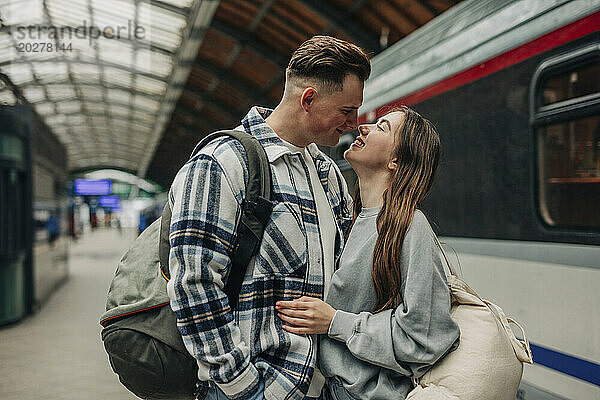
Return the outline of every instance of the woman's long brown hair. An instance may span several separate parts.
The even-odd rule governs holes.
[[[418,204],[425,196],[431,187],[440,157],[440,141],[438,133],[429,121],[410,108],[403,106],[389,112],[401,112],[405,115],[402,124],[395,132],[393,158],[397,158],[397,168],[393,174],[388,187],[383,194],[383,206],[376,219],[378,236],[374,247],[372,276],[378,300],[373,311],[378,312],[395,307],[401,302],[401,253],[403,241]],[[354,199],[353,222],[362,209],[359,184],[357,183]]]

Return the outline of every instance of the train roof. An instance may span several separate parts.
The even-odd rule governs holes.
[[[600,3],[596,0],[467,0],[449,10],[372,59],[372,75],[365,85],[364,102],[359,111],[361,115],[367,114],[367,120],[375,119],[374,110],[395,100],[424,88],[556,29],[600,10]]]

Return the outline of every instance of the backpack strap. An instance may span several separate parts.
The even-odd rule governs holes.
[[[237,229],[237,242],[230,256],[232,264],[228,280],[223,290],[228,296],[230,307],[234,308],[237,304],[241,288],[248,264],[260,245],[264,230],[272,211],[271,194],[271,175],[269,163],[264,149],[255,137],[243,131],[228,130],[215,132],[202,139],[195,147],[190,158],[194,157],[203,147],[216,138],[226,136],[232,137],[240,142],[244,148],[248,161],[248,183],[246,187],[246,194],[242,204],[242,210],[240,222]],[[160,267],[163,275],[168,281],[170,278],[168,263],[170,248],[169,235],[171,216],[171,210],[168,200],[164,208],[161,219],[159,253]]]

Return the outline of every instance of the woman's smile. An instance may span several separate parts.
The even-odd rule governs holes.
[[[363,148],[366,144],[360,135],[359,135],[352,144],[351,147],[355,147],[359,149]]]

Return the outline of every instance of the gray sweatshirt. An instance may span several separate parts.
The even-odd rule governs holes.
[[[328,380],[328,387],[339,400],[352,399],[404,399],[412,387],[411,378],[420,377],[441,357],[458,346],[459,328],[450,316],[450,297],[440,252],[433,238],[433,233],[422,211],[416,211],[402,244],[401,260],[402,282],[401,290],[402,301],[396,309],[373,313],[376,302],[376,295],[372,278],[372,259],[375,242],[377,238],[376,217],[381,207],[363,210],[355,222],[341,257],[339,269],[333,275],[326,301],[337,310],[327,335],[321,335],[319,351],[320,370]]]

